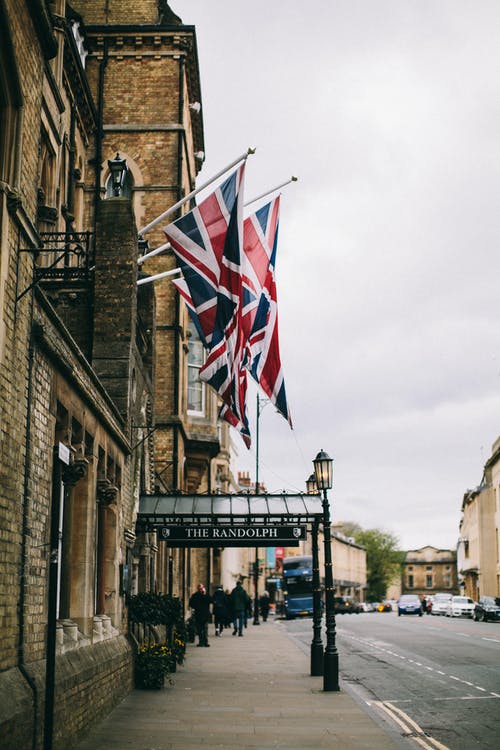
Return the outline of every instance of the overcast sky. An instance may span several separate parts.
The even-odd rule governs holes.
[[[322,448],[335,459],[335,485],[330,495],[334,520],[356,521],[364,528],[382,528],[395,534],[405,550],[426,545],[454,549],[459,533],[460,508],[464,490],[478,485],[493,443],[500,434],[500,256],[498,251],[499,125],[499,44],[500,3],[496,0],[253,0],[171,0],[171,7],[186,24],[196,25],[200,64],[206,160],[199,182],[203,182],[251,145],[258,151],[248,159],[245,198],[249,199],[297,174],[299,181],[283,190],[277,266],[281,353],[294,430],[267,404],[260,417],[259,475],[269,491],[303,491],[316,453]],[[255,446],[248,452],[235,432],[239,469],[256,473]],[[251,391],[249,409],[252,431],[255,438],[255,393]]]

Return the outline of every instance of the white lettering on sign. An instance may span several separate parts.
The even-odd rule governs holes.
[[[187,531],[187,538],[208,538],[209,534],[209,529],[205,528],[188,528]]]
[[[221,539],[236,538],[278,538],[278,529],[274,528],[253,528],[213,528],[212,532],[213,534],[213,538]]]

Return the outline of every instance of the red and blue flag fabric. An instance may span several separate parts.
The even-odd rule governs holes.
[[[173,248],[184,277],[173,282],[184,300],[208,354],[199,378],[213,387],[224,402],[219,415],[239,431],[246,445],[250,447],[250,434],[246,412],[247,370],[291,425],[279,350],[275,270],[280,201],[279,196],[242,221],[244,164],[198,206],[166,228],[165,233]]]
[[[244,221],[244,244],[245,265],[244,288],[246,281],[247,300],[243,307],[243,328],[245,332],[245,350],[243,360],[244,365],[281,414],[292,424],[287,402],[279,348],[277,298],[275,270],[279,221],[279,196]]]
[[[239,195],[244,173],[244,164],[229,176],[220,186],[197,206],[164,229],[165,234],[170,243],[175,254],[192,302],[192,310],[196,313],[208,346],[211,346],[216,324],[219,285],[221,280],[223,254],[231,249],[225,246],[234,240],[235,211],[239,212]],[[229,227],[232,219],[233,236],[229,236]]]
[[[200,379],[212,386],[241,422],[245,422],[244,405],[240,401],[239,374],[242,352],[241,307],[241,282],[243,187],[244,163],[234,172],[209,196],[198,206],[171,224],[164,230],[180,265],[191,301],[190,312],[197,314],[199,327],[208,348],[207,360],[200,371]]]

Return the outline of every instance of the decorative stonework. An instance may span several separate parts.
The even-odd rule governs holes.
[[[110,480],[105,479],[97,481],[97,502],[102,507],[108,507],[116,502],[118,494],[118,488],[111,484]]]

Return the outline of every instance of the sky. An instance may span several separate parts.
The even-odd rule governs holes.
[[[303,492],[316,454],[323,448],[334,460],[334,488],[328,493],[334,521],[354,521],[366,529],[378,528],[396,535],[403,550],[428,545],[452,550],[457,544],[463,492],[479,484],[494,441],[500,436],[499,215],[499,44],[500,3],[493,0],[262,0],[171,0],[170,5],[184,23],[196,27],[200,67],[206,159],[198,183],[204,182],[252,145],[258,150],[247,160],[245,201],[297,175],[298,181],[282,189],[277,268],[281,358],[294,429],[266,401],[261,401],[258,450],[256,444],[256,390],[250,390],[248,410],[254,441],[249,452],[236,432],[237,470],[257,473],[269,492]]]

